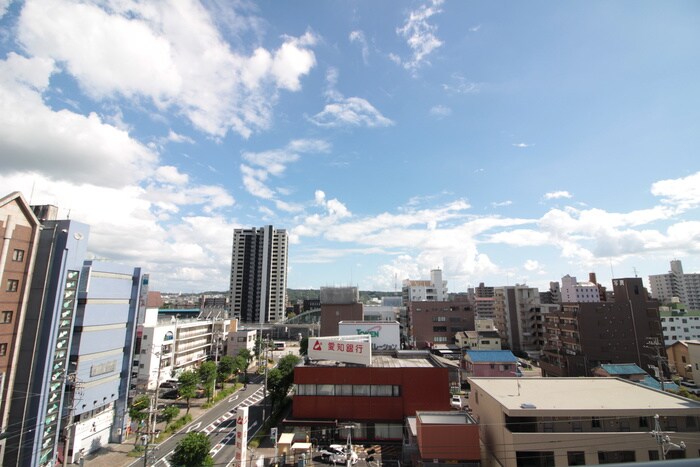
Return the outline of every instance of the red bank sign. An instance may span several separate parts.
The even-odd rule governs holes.
[[[371,353],[372,347],[370,335],[356,335],[354,336],[314,337],[309,338],[308,357],[313,360],[332,360],[342,362],[362,364],[369,366],[371,363]]]

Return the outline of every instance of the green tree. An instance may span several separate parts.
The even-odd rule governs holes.
[[[208,436],[200,432],[189,432],[177,445],[171,459],[172,464],[176,466],[189,467],[211,466],[215,464],[209,453],[211,446]]]
[[[180,411],[179,407],[173,405],[169,405],[162,410],[161,416],[162,420],[166,422],[166,428],[178,415]]]
[[[148,418],[150,408],[151,400],[149,396],[144,394],[136,397],[133,401],[131,406],[129,409],[129,414],[131,419],[138,422],[137,426],[137,430],[136,443],[141,438],[137,435],[141,432],[142,423]]]
[[[187,403],[187,409],[186,413],[188,414],[190,409],[190,402],[191,398],[195,397],[199,380],[199,376],[193,371],[186,371],[179,375],[179,383],[178,392],[180,396],[186,399]]]
[[[218,364],[217,371],[217,381],[223,384],[226,381],[236,372],[238,368],[236,360],[231,356],[226,355],[221,358]]]
[[[211,361],[209,361],[201,364],[198,371],[200,379],[204,387],[208,402],[211,402],[214,390],[214,386],[216,382],[217,374],[217,367],[215,363]]]
[[[308,346],[309,338],[304,336],[300,342],[299,353],[302,357],[308,355]]]
[[[268,389],[270,393],[273,411],[276,404],[283,402],[289,391],[293,383],[293,373],[294,369],[299,362],[300,358],[291,354],[281,358],[277,366],[268,373]]]
[[[244,371],[244,382],[248,384],[248,368],[254,357],[252,353],[247,349],[242,349],[238,352],[238,356],[244,359],[245,363],[242,367]]]

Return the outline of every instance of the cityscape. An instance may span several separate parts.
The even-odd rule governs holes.
[[[684,467],[700,464],[700,168],[698,161],[700,106],[700,9],[695,1],[492,2],[483,0],[336,1],[102,0],[0,0],[0,465],[16,467],[100,466],[287,466],[546,467],[630,463]]]

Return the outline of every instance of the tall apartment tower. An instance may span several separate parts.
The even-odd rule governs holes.
[[[38,242],[39,224],[30,207],[19,192],[15,192],[0,198],[0,431],[6,435],[9,423],[9,414],[16,377],[16,372],[19,356],[19,344],[23,334],[27,303],[30,290],[31,277],[34,266],[36,246]],[[5,444],[15,442],[4,437],[0,441],[0,464],[2,464]]]
[[[232,317],[238,318],[244,323],[260,323],[281,321],[284,317],[286,301],[288,243],[287,230],[275,228],[271,225],[255,229],[234,229],[230,286],[230,304]]]
[[[671,270],[666,274],[653,275],[649,276],[649,281],[653,296],[663,304],[672,303],[674,297],[678,298],[681,303],[686,305],[691,310],[700,310],[700,274],[696,273],[689,274],[683,272],[682,264],[680,260],[674,260],[670,262]]]

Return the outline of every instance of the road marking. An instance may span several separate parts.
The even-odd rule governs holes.
[[[194,430],[196,430],[201,426],[201,422],[199,422],[197,423],[192,425],[185,431],[188,433]]]

